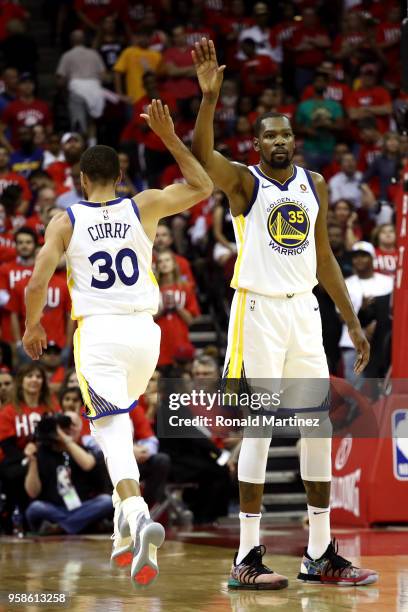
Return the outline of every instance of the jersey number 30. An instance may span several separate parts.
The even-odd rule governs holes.
[[[116,280],[116,275],[124,285],[131,286],[137,282],[139,275],[138,260],[135,252],[131,249],[127,248],[123,248],[117,253],[114,263],[111,255],[104,251],[99,251],[90,256],[89,260],[92,265],[97,264],[99,275],[107,275],[103,281],[92,276],[91,286],[100,289],[107,289],[113,286]],[[123,268],[123,263],[126,258],[129,258],[133,270],[130,276],[126,274]]]

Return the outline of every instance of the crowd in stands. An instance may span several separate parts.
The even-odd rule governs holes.
[[[43,320],[49,343],[39,363],[30,362],[21,345],[25,316],[24,293],[48,224],[56,214],[82,199],[79,160],[85,148],[96,143],[109,144],[119,150],[122,173],[117,196],[135,196],[144,189],[184,181],[181,172],[161,142],[140,117],[152,98],[160,98],[169,105],[178,135],[190,147],[200,94],[191,57],[192,44],[204,36],[214,40],[220,63],[227,64],[214,127],[216,149],[229,159],[253,165],[260,161],[252,145],[254,120],[263,112],[278,111],[290,117],[296,137],[295,164],[322,173],[329,186],[328,232],[331,246],[345,278],[354,305],[373,348],[365,377],[384,377],[390,368],[392,295],[397,262],[395,210],[401,187],[402,171],[408,157],[408,136],[398,133],[396,115],[408,98],[401,88],[400,34],[401,6],[396,0],[286,0],[271,3],[225,0],[45,0],[36,17],[48,24],[50,42],[59,52],[53,87],[41,92],[41,49],[29,29],[30,15],[23,1],[0,0],[0,379],[0,529],[10,532],[20,511],[26,531],[77,533],[112,516],[109,482],[101,453],[82,414],[82,400],[73,366],[72,344],[75,324],[71,319],[64,260],[51,280]],[[156,320],[163,333],[158,368],[138,408],[132,412],[135,446],[146,498],[151,508],[165,499],[167,483],[196,483],[184,495],[197,523],[211,521],[227,513],[229,502],[234,495],[238,438],[220,439],[208,432],[198,440],[158,440],[156,426],[158,377],[177,377],[192,381],[219,376],[222,365],[231,293],[229,286],[237,254],[231,216],[225,196],[216,187],[211,197],[184,213],[160,222],[153,250],[154,269],[160,288],[160,305]],[[333,303],[321,286],[316,287],[330,372],[353,382],[354,347]],[[189,330],[202,314],[211,315],[218,339],[217,345],[199,349],[190,341]],[[55,416],[51,424],[42,416],[49,413]],[[52,439],[44,434],[48,427],[54,431]],[[35,431],[41,420],[41,435]]]

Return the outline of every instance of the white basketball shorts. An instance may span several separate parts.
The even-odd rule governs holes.
[[[144,392],[156,366],[159,357],[161,332],[150,314],[143,312],[127,315],[97,315],[86,317],[80,320],[74,336],[74,354],[76,370],[86,409],[86,416],[90,419],[96,419],[113,414],[131,411],[137,404],[137,400]]]

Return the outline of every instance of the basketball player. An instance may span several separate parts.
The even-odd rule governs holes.
[[[151,268],[153,242],[159,218],[182,212],[211,194],[212,183],[201,166],[176,135],[168,107],[153,99],[146,114],[141,115],[166,146],[179,165],[187,184],[172,184],[162,190],[147,190],[137,195],[136,199],[116,198],[115,189],[121,178],[118,155],[111,147],[97,145],[84,152],[80,160],[82,190],[86,199],[72,206],[51,221],[45,234],[45,244],[38,256],[26,295],[27,317],[23,345],[31,359],[38,359],[47,345],[46,335],[40,323],[47,292],[48,283],[64,251],[67,259],[67,280],[72,300],[72,315],[79,323],[74,339],[74,352],[76,369],[92,431],[102,449],[114,488],[113,501],[115,510],[112,561],[120,566],[131,562],[131,579],[135,586],[149,584],[158,574],[156,553],[164,538],[164,528],[150,519],[148,507],[140,493],[138,468],[135,460],[129,411],[136,406],[138,397],[144,392],[158,360],[160,343],[160,330],[152,318],[158,309],[159,289]]]
[[[369,346],[352,306],[339,268],[329,246],[326,224],[328,201],[326,184],[320,175],[293,165],[294,137],[288,117],[278,113],[267,113],[259,117],[255,126],[254,148],[260,155],[259,165],[249,167],[228,161],[214,149],[213,122],[225,66],[219,68],[213,42],[202,39],[201,43],[196,43],[192,55],[203,96],[194,131],[192,151],[214,182],[229,198],[238,248],[238,254],[232,284],[236,290],[231,309],[224,377],[239,379],[244,376],[249,379],[330,378],[322,343],[321,323],[317,301],[312,292],[318,278],[337,306],[347,326],[358,355],[354,370],[360,374],[369,359]],[[306,582],[361,585],[376,582],[377,574],[370,570],[356,568],[338,554],[335,542],[330,539],[329,505],[331,470],[331,437],[301,437],[301,473],[307,496],[309,523],[309,542],[304,554],[298,579]],[[259,542],[260,514],[270,438],[244,436],[238,466],[240,497],[240,546],[233,563],[229,583],[231,589],[281,589],[288,585],[287,578],[272,571],[261,562],[265,549]]]

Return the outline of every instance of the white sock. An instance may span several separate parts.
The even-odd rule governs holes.
[[[239,550],[237,555],[236,564],[239,564],[250,551],[254,547],[260,545],[260,526],[261,514],[255,514],[240,512],[239,516],[240,522],[240,543]]]
[[[320,558],[326,550],[330,542],[330,508],[321,508],[308,505],[309,529],[309,538],[307,551],[309,556],[314,560]]]
[[[138,515],[142,513],[147,517],[145,518],[150,518],[150,515],[148,507],[144,499],[140,496],[132,496],[122,501],[122,509],[125,517],[128,522],[132,538],[136,537],[135,536],[136,530],[136,520]]]

